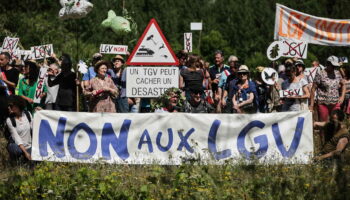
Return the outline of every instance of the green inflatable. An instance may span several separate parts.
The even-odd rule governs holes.
[[[108,17],[101,23],[102,26],[106,28],[111,28],[114,32],[118,34],[119,33],[125,32],[127,33],[131,31],[130,24],[130,22],[126,19],[125,18],[120,16],[116,16],[115,12],[112,10],[111,9],[108,13]]]

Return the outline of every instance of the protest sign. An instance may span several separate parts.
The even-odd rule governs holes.
[[[173,87],[178,88],[179,84],[179,71],[177,67],[127,67],[126,89],[126,93],[127,97],[145,97],[149,98],[158,97],[162,95],[167,89]]]
[[[19,59],[24,61],[27,60],[32,59],[32,51],[30,50],[22,50],[18,49],[14,51],[14,53],[15,57]]]
[[[47,77],[47,68],[45,67],[41,67],[39,72],[38,79],[37,87],[35,92],[34,99],[34,103],[38,103],[38,104],[40,103],[42,98],[41,97],[42,93],[43,95],[44,89],[44,84],[45,80]]]
[[[2,51],[6,51],[11,53],[15,50],[16,50],[18,42],[19,42],[19,38],[17,38],[5,37],[1,48],[2,48]]]
[[[100,47],[100,53],[103,54],[119,54],[126,55],[128,51],[128,46],[124,45],[117,45],[105,44],[101,44]]]
[[[49,57],[54,53],[53,50],[53,45],[51,44],[46,44],[48,45],[35,46],[31,47],[32,57],[32,59],[43,59]]]
[[[316,75],[321,69],[320,67],[313,67],[311,68],[305,68],[304,74],[308,82],[309,83],[313,83]]]
[[[300,89],[294,89],[280,90],[279,93],[280,97],[282,98],[294,96],[301,96],[303,95],[303,91],[302,88],[298,88]]]
[[[348,46],[350,43],[350,20],[340,19],[332,19],[314,16],[297,11],[289,8],[280,4],[276,4],[276,12],[274,34],[274,39],[277,40],[281,37],[295,39],[314,44],[333,46]]]
[[[184,50],[186,50],[188,52],[192,52],[192,33],[184,33]]]
[[[202,22],[194,22],[190,23],[190,29],[193,30],[202,30]]]
[[[276,60],[281,57],[294,57],[306,59],[307,58],[307,54],[308,44],[305,42],[287,38],[279,38],[282,40],[273,42],[268,48],[267,51],[267,57],[271,60]]]
[[[202,163],[209,164],[224,164],[228,161],[237,162],[249,162],[254,158],[255,162],[274,164],[279,163],[310,163],[313,154],[312,115],[310,111],[296,112],[286,112],[266,114],[250,114],[223,115],[201,114],[175,113],[131,114],[105,113],[90,113],[47,111],[36,112],[34,118],[32,148],[32,159],[40,161],[44,160],[62,162],[102,162],[122,164],[162,164],[167,165],[180,164],[189,160],[197,160]]]
[[[158,24],[155,19],[151,19],[149,23],[132,52],[126,63],[130,66],[133,65],[157,66],[174,65],[178,65],[178,60],[165,37],[162,32]]]

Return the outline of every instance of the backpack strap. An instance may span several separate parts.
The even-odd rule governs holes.
[[[31,117],[28,111],[26,110],[24,110],[24,112],[29,122],[30,124],[31,122]]]
[[[26,110],[24,110],[24,112],[29,122],[30,125],[31,122],[31,117],[28,111]],[[32,128],[30,128],[30,133],[32,137]]]
[[[12,126],[16,128],[16,124],[15,117],[13,116],[11,116],[10,119]]]

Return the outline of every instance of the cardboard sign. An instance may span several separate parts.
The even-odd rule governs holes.
[[[152,98],[161,96],[167,89],[173,87],[178,88],[179,84],[179,69],[176,67],[126,67],[127,72],[126,95],[128,97],[143,97]]]
[[[47,69],[46,67],[41,67],[39,72],[38,79],[37,87],[35,92],[34,99],[34,103],[40,103],[42,98],[41,97],[42,93],[43,95],[44,89],[44,84],[46,77],[47,79],[47,73],[46,75]]]
[[[202,30],[202,22],[192,22],[190,25],[190,29],[193,30]]]
[[[294,96],[302,96],[303,94],[303,89],[301,88],[297,89],[293,89],[281,90],[279,92],[279,96],[282,98]]]
[[[192,52],[192,33],[184,33],[184,50],[186,50],[188,52]]]
[[[15,50],[16,50],[18,42],[19,42],[19,38],[17,38],[5,37],[1,48],[2,48],[2,51],[6,51],[11,53]]]
[[[306,76],[308,83],[313,83],[316,75],[321,69],[320,67],[313,67],[311,68],[305,68],[304,75]]]
[[[303,41],[309,43],[322,45],[335,46],[348,46],[350,43],[350,19],[332,19],[314,16],[294,10],[280,4],[276,4],[276,15],[275,20],[274,39],[277,40],[281,38],[289,38]]]
[[[31,47],[32,57],[32,59],[43,59],[49,57],[54,53],[53,50],[53,46],[52,44],[48,44],[48,45],[35,46]]]
[[[128,46],[124,45],[117,45],[105,44],[101,44],[100,47],[100,53],[103,54],[117,54],[126,55],[128,51]]]
[[[135,114],[70,112],[52,111],[45,110],[37,112],[34,116],[32,147],[32,160],[43,161],[92,163],[139,164],[178,165],[193,160],[199,160],[201,164],[217,164],[240,163],[291,164],[312,163],[313,149],[313,140],[312,113],[308,111],[298,112],[286,112],[262,114],[239,114],[229,115],[207,114],[177,113],[139,113]]]
[[[18,49],[14,51],[14,56],[19,59],[25,61],[25,60],[29,60],[32,59],[32,51],[30,50],[22,50]]]
[[[151,20],[145,30],[127,61],[127,65],[142,65],[151,66],[178,65],[178,60],[162,32],[158,24],[155,19],[151,19]]]
[[[268,47],[267,52],[267,56],[271,61],[276,60],[281,57],[293,57],[305,59],[307,58],[307,54],[308,44],[305,42],[287,38],[281,38],[281,40],[279,41],[275,41]]]

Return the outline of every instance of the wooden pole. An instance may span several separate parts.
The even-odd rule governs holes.
[[[76,80],[79,80],[78,63],[79,63],[78,58],[79,60],[79,32],[78,25],[79,27],[78,20],[76,20],[76,57],[75,59],[77,64],[76,67],[75,71],[76,73]],[[76,84],[76,111],[79,112],[79,98],[80,100],[79,95],[80,97],[79,92],[79,86],[80,85]]]
[[[203,20],[201,20],[202,28],[200,31],[199,36],[198,50],[199,54],[201,53],[200,49],[201,41],[201,37],[203,26]]]

